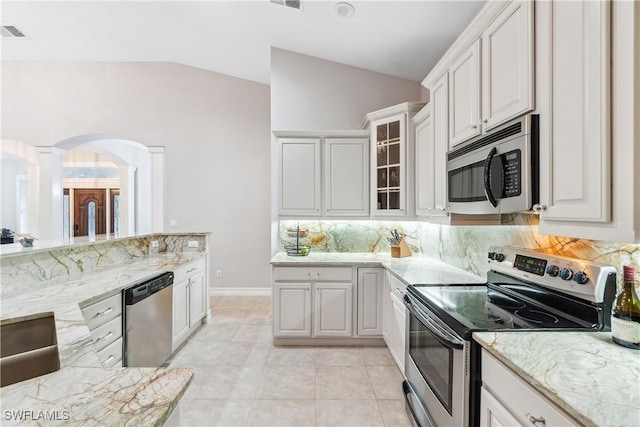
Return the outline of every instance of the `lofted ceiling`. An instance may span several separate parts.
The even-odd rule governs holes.
[[[3,60],[70,61],[128,61],[175,62],[266,84],[270,82],[270,47],[274,47],[420,82],[482,7],[485,1],[350,1],[355,8],[355,16],[346,20],[335,12],[336,1],[301,1],[302,9],[298,10],[272,3],[268,0],[254,1],[11,1],[3,0],[0,7],[1,25],[14,25],[25,34],[25,38],[2,38],[1,55]]]

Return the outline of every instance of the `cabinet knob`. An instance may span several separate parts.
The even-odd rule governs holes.
[[[546,421],[544,417],[535,417],[528,413],[527,412],[526,416],[531,423],[535,425],[538,425],[538,423],[541,425],[545,425],[546,423]]]
[[[488,123],[488,119],[484,119],[483,122],[483,123],[487,124],[485,123]]]
[[[471,126],[473,129],[477,129],[479,127],[477,125],[473,125]]]
[[[547,206],[546,205],[538,204],[534,204],[532,208],[533,211],[540,213],[540,212],[544,212],[547,210]]]

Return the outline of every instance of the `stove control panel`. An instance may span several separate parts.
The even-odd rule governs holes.
[[[616,273],[614,267],[582,260],[553,255],[520,248],[507,246],[503,247],[491,246],[488,253],[488,260],[489,268],[493,271],[528,281],[535,284],[576,296],[589,301],[598,303],[603,301],[606,282],[608,276]]]

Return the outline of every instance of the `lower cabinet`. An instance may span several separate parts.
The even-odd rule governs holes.
[[[406,308],[403,301],[403,296],[406,290],[406,285],[401,281],[395,277],[391,276],[389,283],[389,292],[387,295],[387,307],[385,311],[385,324],[387,330],[385,340],[392,356],[400,369],[404,374],[405,350],[405,338],[406,332],[405,328],[406,320]]]
[[[482,355],[482,381],[480,415],[480,426],[492,427],[497,426],[544,426],[548,427],[559,426],[576,426],[581,425],[554,404],[534,389],[515,373],[492,356],[483,350]]]
[[[361,340],[368,338],[378,339],[382,336],[383,326],[383,268],[331,267],[273,267],[273,338],[335,338]]]
[[[82,311],[90,331],[94,345],[98,353],[100,363],[105,367],[122,367],[123,350],[122,327],[122,295],[119,293],[83,308]]]
[[[205,277],[206,269],[206,265],[205,260],[200,260],[185,265],[175,270],[174,275],[173,297],[172,348],[174,352],[197,328],[206,314],[207,304],[207,289]]]

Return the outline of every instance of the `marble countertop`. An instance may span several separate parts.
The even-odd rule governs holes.
[[[326,253],[312,252],[308,256],[296,257],[287,256],[286,253],[277,253],[272,259],[270,264],[277,266],[382,266],[407,284],[481,284],[486,283],[486,278],[481,277],[445,263],[432,257],[417,255],[401,258],[395,258],[387,254],[361,253]]]
[[[37,317],[44,312],[54,312],[61,369],[57,372],[11,385],[0,389],[0,402],[3,411],[17,410],[40,411],[68,410],[70,419],[90,425],[123,425],[131,422],[135,425],[161,425],[168,416],[189,383],[193,371],[189,369],[141,368],[122,368],[106,369],[102,368],[81,308],[118,293],[123,289],[152,278],[163,272],[170,271],[181,265],[206,256],[203,252],[184,253],[163,253],[140,258],[133,262],[53,280],[36,285],[3,287],[0,307],[2,320]]]
[[[616,345],[611,340],[611,334],[607,332],[477,332],[472,337],[485,349],[521,377],[535,389],[585,426],[640,426],[640,352]]]

